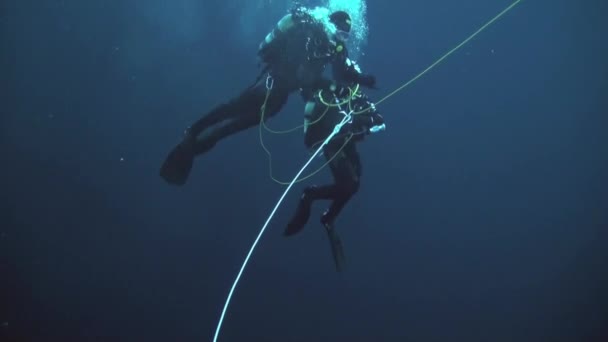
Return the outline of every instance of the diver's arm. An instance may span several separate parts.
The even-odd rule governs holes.
[[[356,83],[369,88],[375,88],[376,82],[375,76],[363,73],[357,63],[349,58],[345,50],[338,55],[333,64],[333,68],[334,78],[340,82],[352,83]]]

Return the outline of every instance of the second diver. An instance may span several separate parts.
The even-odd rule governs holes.
[[[338,83],[329,81],[316,93],[312,92],[302,95],[308,99],[305,109],[305,146],[310,149],[318,148],[321,143],[331,134],[335,126],[347,115],[352,115],[351,121],[342,127],[341,131],[323,148],[323,154],[328,163],[335,183],[320,186],[312,185],[305,188],[299,200],[296,211],[284,230],[284,235],[293,236],[302,230],[309,220],[313,203],[318,200],[331,200],[330,206],[322,215],[320,221],[328,234],[337,268],[340,272],[344,266],[344,258],[341,242],[335,230],[335,222],[337,217],[348,202],[358,192],[361,175],[361,160],[356,148],[356,143],[362,141],[367,135],[384,130],[386,126],[382,117],[371,100],[359,90],[357,85],[352,82]],[[358,70],[357,64],[349,60],[352,65]]]

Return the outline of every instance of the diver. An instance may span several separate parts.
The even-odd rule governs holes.
[[[273,117],[282,109],[290,94],[305,88],[316,89],[326,67],[330,65],[347,79],[367,87],[373,87],[375,83],[375,76],[360,73],[348,65],[348,55],[345,44],[351,30],[351,19],[348,13],[339,10],[330,14],[328,10],[322,11],[297,7],[279,21],[276,26],[261,43],[258,50],[258,55],[264,67],[254,84],[247,88],[237,97],[216,107],[186,129],[182,141],[169,153],[160,170],[160,176],[168,183],[174,185],[182,185],[186,183],[195,157],[209,151],[222,139],[259,124],[262,118],[267,119]]]
[[[305,188],[299,200],[296,212],[289,222],[284,232],[284,236],[293,236],[302,230],[310,218],[312,203],[317,200],[332,200],[331,205],[322,215],[320,221],[328,233],[337,270],[341,271],[344,265],[344,257],[340,240],[335,230],[335,220],[347,203],[357,192],[359,188],[361,173],[361,160],[356,148],[356,143],[362,141],[367,135],[381,131],[386,127],[382,116],[377,110],[374,103],[353,84],[326,82],[324,88],[315,93],[309,92],[303,92],[303,97],[308,99],[305,109],[305,144],[308,149],[318,148],[331,133],[336,125],[348,114],[352,114],[352,118],[323,149],[323,154],[329,165],[334,180],[334,184],[319,186],[313,185]],[[354,67],[358,68],[354,62],[349,61]]]

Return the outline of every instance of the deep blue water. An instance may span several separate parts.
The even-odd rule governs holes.
[[[607,253],[608,230],[608,52],[605,1],[527,0],[419,80],[378,107],[387,121],[387,131],[371,137],[359,146],[364,165],[361,189],[337,221],[347,254],[348,271],[336,274],[326,237],[317,221],[324,207],[316,206],[312,221],[301,235],[290,240],[280,236],[305,183],[296,185],[268,228],[234,296],[220,341],[608,341]],[[209,109],[237,94],[257,76],[256,46],[289,5],[286,1],[214,0],[137,1],[51,0],[1,1],[0,6],[1,181],[0,278],[0,339],[11,341],[210,341],[227,292],[247,251],[283,189],[270,180],[267,159],[254,128],[228,139],[196,162],[190,181],[181,189],[166,185],[158,176],[158,167],[185,127]],[[367,3],[369,36],[359,60],[364,70],[377,75],[379,89],[368,93],[378,99],[416,75],[510,4],[509,0],[412,0],[404,2],[377,0]],[[273,153],[273,173],[284,181],[293,176],[308,156],[300,133],[283,136],[264,135]],[[294,95],[286,109],[268,124],[277,129],[301,124],[303,103]],[[320,184],[332,179],[327,169],[309,182]]]

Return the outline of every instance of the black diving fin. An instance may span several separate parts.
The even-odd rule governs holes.
[[[337,272],[341,272],[345,269],[346,263],[343,247],[341,240],[336,231],[334,225],[327,223],[325,223],[324,226],[329,238],[331,249],[335,264]]]
[[[181,186],[185,184],[188,178],[193,165],[194,158],[195,156],[193,144],[185,141],[183,141],[170,152],[162,165],[160,171],[160,175],[168,184]]]

